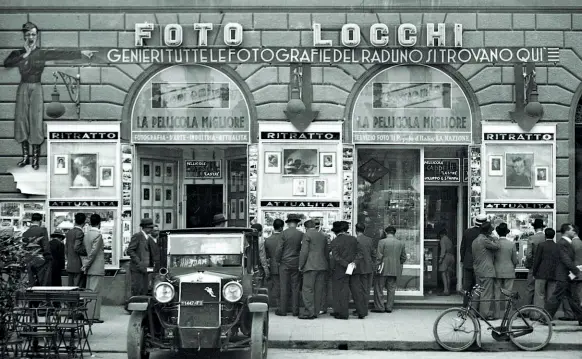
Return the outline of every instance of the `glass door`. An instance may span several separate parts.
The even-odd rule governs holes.
[[[407,256],[402,275],[397,280],[397,295],[419,296],[423,295],[423,256],[424,252],[422,219],[424,210],[422,206],[421,196],[423,192],[422,169],[420,165],[423,153],[421,149],[396,149],[389,147],[376,147],[374,148],[358,148],[356,172],[357,180],[357,205],[356,209],[357,222],[366,224],[366,233],[376,240],[384,238],[384,229],[389,226],[394,226],[396,230],[396,237],[405,244]]]

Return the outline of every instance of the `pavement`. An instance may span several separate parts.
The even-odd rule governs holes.
[[[325,349],[358,350],[391,350],[436,351],[444,350],[434,341],[433,330],[433,323],[442,310],[421,309],[396,309],[391,313],[371,313],[363,321],[354,316],[347,320],[338,320],[328,315],[324,315],[314,320],[301,320],[292,316],[280,317],[271,312],[269,327],[269,347],[277,349]],[[101,310],[101,318],[105,323],[93,325],[90,341],[92,350],[97,353],[126,353],[126,335],[129,316],[122,307],[104,306]],[[553,337],[546,350],[582,350],[582,326],[578,326],[576,322],[555,321]],[[482,332],[482,351],[494,352],[499,351],[513,351],[518,350],[511,342],[496,342],[484,326]]]

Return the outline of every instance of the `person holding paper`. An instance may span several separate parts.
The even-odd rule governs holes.
[[[356,238],[348,234],[349,224],[344,221],[335,221],[332,226],[332,230],[337,236],[331,243],[332,258],[334,262],[334,267],[332,276],[333,308],[334,312],[330,314],[337,319],[347,320],[349,316],[349,308],[350,290],[349,286],[350,278],[349,272],[354,270],[356,255],[358,247],[358,242]]]
[[[572,239],[576,236],[574,228],[571,224],[567,223],[561,226],[561,239],[556,242],[559,249],[559,261],[556,267],[556,288],[544,307],[553,319],[563,298],[567,299],[573,313],[576,317],[580,326],[582,326],[582,309],[580,303],[580,299],[577,293],[572,290],[572,279],[582,280],[582,275],[581,271],[575,264],[575,251],[572,245]]]
[[[397,278],[402,274],[403,266],[407,258],[407,256],[404,243],[396,238],[396,227],[390,226],[385,229],[386,237],[380,240],[378,244],[377,255],[377,275],[374,280],[374,308],[371,312],[380,313],[386,312],[391,314],[394,304]],[[383,300],[383,291],[385,287],[387,291],[386,301]]]

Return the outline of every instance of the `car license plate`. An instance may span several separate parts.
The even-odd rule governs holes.
[[[200,301],[193,301],[189,300],[187,301],[181,301],[180,305],[181,304],[183,306],[196,307],[203,306],[203,301],[199,300]]]

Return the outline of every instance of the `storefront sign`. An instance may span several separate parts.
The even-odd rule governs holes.
[[[153,76],[139,91],[133,106],[131,117],[132,121],[132,143],[173,143],[202,144],[215,143],[249,143],[250,115],[246,101],[241,91],[233,81],[219,70],[204,66],[173,66],[162,70]]]
[[[117,207],[119,203],[118,201],[49,201],[49,206],[52,207]]]
[[[424,177],[425,182],[460,182],[460,159],[447,159],[425,158],[424,161]]]
[[[260,203],[262,207],[282,207],[305,208],[339,208],[341,204],[337,201],[283,201],[272,200],[268,201],[261,201]]]
[[[472,134],[472,118],[469,104],[461,88],[449,76],[437,69],[425,66],[396,66],[381,71],[364,86],[357,98],[352,116],[353,142],[358,143],[401,144],[471,144]]]
[[[483,133],[483,140],[488,141],[554,141],[554,133]]]
[[[554,203],[492,203],[484,202],[484,209],[545,209],[549,210],[554,209],[555,206]]]
[[[186,160],[185,163],[185,178],[212,179],[217,179],[222,178],[221,160],[199,161],[201,160]]]
[[[115,140],[119,139],[119,132],[88,132],[81,131],[77,132],[49,132],[49,139],[54,140]]]
[[[341,140],[341,132],[278,132],[270,131],[268,132],[261,132],[261,139],[266,140]]]

